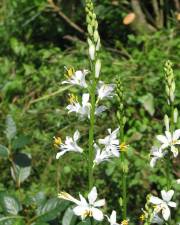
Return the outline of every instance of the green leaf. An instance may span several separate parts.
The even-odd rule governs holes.
[[[16,125],[11,115],[7,115],[6,120],[6,132],[5,130],[6,136],[9,142],[15,137],[16,133]]]
[[[147,93],[149,94],[143,96],[139,98],[139,100],[142,104],[146,111],[152,116],[153,116],[155,111],[154,104],[154,98],[152,94],[151,93]]]
[[[20,187],[20,184],[24,182],[29,176],[31,172],[31,156],[29,154],[23,153],[19,153],[17,154],[13,157],[14,159],[14,163],[15,163],[14,167],[11,167],[11,174],[13,178]]]
[[[2,193],[1,192],[0,199],[0,203],[5,212],[13,215],[17,215],[18,213],[22,208],[22,207],[18,200],[15,198],[9,195]]]
[[[63,217],[62,221],[62,225],[74,225],[76,221],[77,217],[75,216],[73,211],[71,207],[69,207],[66,211]]]
[[[7,158],[8,158],[9,152],[8,148],[7,147],[0,144],[0,157]]]
[[[76,225],[91,225],[91,221],[89,220],[85,220],[87,221],[82,221]]]
[[[28,136],[20,135],[20,136],[13,140],[12,147],[14,150],[21,149],[28,144],[29,144],[30,140],[30,137]]]
[[[69,204],[68,202],[60,200],[61,199],[55,198],[51,198],[44,203],[39,206],[37,210],[38,221],[49,221],[55,219],[60,213],[66,209]]]

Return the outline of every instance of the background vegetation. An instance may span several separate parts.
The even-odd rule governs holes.
[[[64,79],[64,66],[73,66],[77,69],[88,68],[84,1],[67,0],[50,1],[42,0],[2,0],[0,11],[0,149],[0,224],[5,225],[15,224],[20,225],[26,224],[41,225],[54,224],[73,225],[79,222],[72,214],[69,204],[57,199],[58,190],[64,190],[75,193],[82,191],[86,188],[87,174],[87,165],[79,161],[79,155],[73,154],[67,154],[60,161],[55,160],[56,151],[52,144],[54,135],[59,135],[63,138],[73,133],[70,127],[76,126],[84,136],[80,140],[85,147],[88,133],[88,123],[80,122],[77,127],[76,117],[68,116],[64,109],[67,104],[67,93],[61,83]],[[119,75],[124,82],[127,107],[128,122],[126,126],[126,135],[131,148],[128,154],[129,160],[128,186],[130,195],[128,200],[129,216],[134,223],[138,224],[138,218],[145,203],[147,194],[161,189],[165,183],[164,171],[159,166],[152,170],[149,165],[149,152],[154,140],[155,134],[161,133],[164,129],[162,121],[167,105],[164,92],[163,67],[165,60],[169,59],[173,62],[176,81],[177,108],[180,103],[180,40],[179,36],[180,20],[180,6],[179,1],[158,0],[146,1],[130,0],[96,0],[95,3],[103,49],[100,54],[102,61],[102,79],[109,83],[113,83]],[[105,196],[108,201],[107,213],[115,208],[119,208],[120,198],[121,175],[117,161],[102,165],[96,172],[96,183],[101,196]],[[113,107],[98,120],[96,130],[97,135],[103,134],[108,127],[116,128],[116,103],[113,99]],[[177,171],[179,166],[179,159],[175,159],[173,164],[174,172],[173,177],[175,190],[180,189],[176,182],[180,175]],[[176,210],[174,225],[180,216]],[[133,20],[129,13],[137,16]],[[180,127],[180,120],[177,125]]]

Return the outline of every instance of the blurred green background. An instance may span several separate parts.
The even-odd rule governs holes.
[[[88,59],[88,47],[86,43],[86,31],[84,1],[68,0],[47,1],[43,0],[1,0],[0,5],[0,143],[0,225],[48,225],[73,225],[81,222],[73,216],[70,204],[57,199],[57,194],[60,190],[64,190],[77,196],[78,192],[86,193],[87,187],[87,165],[78,154],[66,154],[59,160],[54,159],[57,151],[53,146],[53,136],[59,135],[64,139],[66,135],[73,135],[75,128],[82,132],[81,145],[87,148],[88,122],[77,122],[77,118],[72,115],[67,115],[66,107],[68,98],[68,91],[60,84],[64,79],[64,66],[72,66],[76,69],[87,69],[89,64]],[[155,135],[163,132],[163,117],[168,111],[164,87],[164,63],[168,58],[173,62],[176,79],[176,106],[179,107],[180,99],[180,37],[180,2],[176,0],[154,0],[148,1],[128,0],[96,0],[94,3],[99,25],[102,47],[100,54],[102,65],[101,79],[108,83],[113,83],[117,77],[121,77],[125,88],[126,104],[126,111],[128,119],[126,127],[126,138],[131,147],[128,156],[129,171],[128,176],[128,217],[131,218],[132,224],[139,224],[138,219],[146,200],[146,195],[151,192],[157,195],[167,182],[162,165],[151,170],[149,164],[149,154],[151,147],[155,141]],[[119,222],[121,218],[120,204],[121,188],[121,169],[118,161],[114,160],[112,162],[99,165],[95,171],[95,177],[100,196],[107,199],[106,212],[110,213],[112,209],[117,209]],[[97,120],[96,129],[96,138],[103,137],[106,133],[107,128],[116,128],[117,121],[115,115],[117,107],[116,99],[106,103],[109,109],[102,117]],[[180,159],[174,159],[172,168],[173,172],[172,179],[176,191],[180,190],[176,182],[180,175],[178,171]],[[172,225],[178,222],[179,213],[177,209],[173,214]],[[78,93],[78,89],[72,88],[71,92]],[[16,175],[12,173],[12,166],[15,167]],[[180,128],[180,120],[176,126]],[[175,194],[178,200],[179,194]]]

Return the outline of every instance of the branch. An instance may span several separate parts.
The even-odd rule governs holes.
[[[85,34],[85,31],[71,20],[63,13],[59,7],[59,6],[56,5],[53,0],[47,0],[49,4],[49,5],[53,10],[54,12],[58,13],[60,17],[61,17],[72,27],[78,31],[82,34]]]
[[[147,31],[147,33],[151,32],[149,33],[156,31],[156,28],[152,26],[152,25],[148,23],[142,10],[141,4],[139,0],[131,0],[131,5],[133,10],[137,17],[136,18],[136,19],[132,25],[138,32],[142,33],[146,33]]]

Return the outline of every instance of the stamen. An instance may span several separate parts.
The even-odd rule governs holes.
[[[141,214],[139,218],[141,222],[142,220],[142,222],[145,221],[145,214]]]
[[[123,225],[128,225],[128,220],[124,220],[120,223]]]
[[[54,139],[54,145],[56,148],[60,148],[59,147],[62,143],[62,141],[60,137],[53,137]]]
[[[68,68],[66,67],[65,66],[66,74],[65,72],[65,77],[67,77],[69,79],[74,75],[75,71],[73,67]]]
[[[78,102],[77,96],[73,95],[74,94],[69,94],[69,99],[68,100],[70,104],[72,104],[76,102]]]
[[[121,152],[126,152],[128,148],[129,145],[125,145],[127,144],[124,142],[122,142],[119,147]]]

